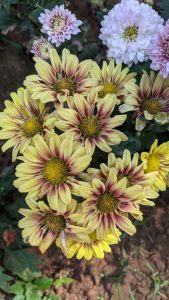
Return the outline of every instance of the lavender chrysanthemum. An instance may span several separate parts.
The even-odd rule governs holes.
[[[50,43],[56,44],[57,47],[66,40],[70,40],[71,39],[71,35],[76,35],[79,31],[80,33],[80,29],[78,28],[82,23],[81,21],[76,19],[76,16],[69,11],[70,10],[64,8],[64,4],[60,6],[55,6],[51,11],[47,9],[45,9],[45,13],[41,13],[39,18],[39,22],[43,25],[42,26],[41,32],[46,33],[48,36],[48,40],[52,42]]]
[[[38,39],[34,39],[31,51],[34,55],[35,56],[39,57],[45,60],[49,59],[49,53],[50,49],[54,48],[53,47],[51,43],[46,39],[42,37]]]
[[[152,9],[149,5],[142,3],[141,4],[136,0],[122,0],[121,3],[114,6],[105,17],[101,24],[102,26],[101,31],[100,38],[103,42],[108,48],[108,57],[116,59],[116,63],[124,63],[130,66],[134,63],[142,62],[148,59],[148,49],[150,45],[151,40],[156,30],[157,25],[162,24],[163,20],[156,11]]]
[[[151,67],[154,70],[159,70],[161,75],[166,79],[169,74],[169,21],[168,19],[165,26],[161,25],[158,26],[158,29],[155,36],[154,36],[150,50],[150,59],[152,60]]]

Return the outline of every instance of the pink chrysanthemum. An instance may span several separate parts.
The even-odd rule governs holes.
[[[169,74],[169,21],[168,19],[165,26],[161,25],[158,26],[158,30],[155,35],[150,49],[150,59],[152,60],[151,67],[154,70],[159,70],[161,75],[166,79]]]
[[[31,53],[35,54],[33,55],[39,57],[45,60],[49,59],[49,53],[50,49],[54,48],[53,47],[51,43],[49,42],[48,41],[48,40],[43,37],[42,37],[38,39],[36,39],[34,40],[32,46]]]
[[[51,11],[47,9],[45,9],[45,13],[41,13],[39,19],[38,17],[40,24],[41,22],[42,26],[41,32],[46,33],[48,36],[48,40],[55,44],[56,44],[57,47],[66,40],[70,40],[71,36],[72,35],[76,35],[79,31],[80,33],[80,29],[78,28],[82,23],[81,21],[76,19],[75,15],[70,12],[69,10],[64,8],[64,4],[60,6],[55,6]]]

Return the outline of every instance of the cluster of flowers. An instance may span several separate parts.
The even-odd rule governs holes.
[[[163,25],[164,21],[154,9],[149,5],[153,5],[153,1],[141,1],[146,3],[140,3],[136,0],[122,0],[121,2],[113,7],[101,23],[102,24],[100,38],[104,44],[108,47],[108,57],[116,59],[116,63],[124,63],[130,66],[135,63],[146,61],[149,59],[152,61],[151,66],[152,70],[159,70],[161,75],[166,79],[169,74],[169,21],[167,21],[165,26]]]
[[[79,61],[77,57],[64,48],[61,59],[56,50],[51,48],[49,63],[35,56],[35,67],[37,74],[28,76],[24,82],[25,88],[21,88],[15,93],[11,93],[12,100],[5,100],[6,108],[0,114],[0,138],[8,141],[2,147],[3,152],[9,148],[13,148],[13,161],[18,160],[22,161],[16,167],[16,179],[13,184],[22,193],[28,193],[25,200],[30,209],[20,209],[19,212],[24,216],[19,223],[19,227],[23,229],[22,234],[24,240],[34,246],[38,246],[43,254],[53,242],[61,248],[66,257],[70,258],[75,255],[79,259],[85,257],[88,261],[94,256],[98,258],[104,258],[104,252],[111,252],[110,245],[120,242],[121,230],[132,236],[137,231],[131,219],[142,220],[143,216],[141,209],[142,205],[154,205],[154,201],[158,196],[158,192],[166,189],[167,176],[169,172],[169,142],[158,145],[157,139],[152,145],[149,153],[135,153],[132,158],[130,151],[126,149],[121,157],[116,157],[113,153],[111,147],[127,140],[127,136],[116,128],[125,122],[127,115],[115,113],[116,109],[121,103],[121,110],[135,110],[138,114],[146,112],[149,116],[157,112],[156,108],[161,109],[165,108],[165,99],[159,96],[159,102],[157,97],[160,92],[166,98],[168,92],[167,83],[160,75],[150,74],[144,74],[139,86],[136,85],[136,73],[130,73],[128,68],[122,69],[122,65],[116,64],[112,61],[108,64],[104,61],[101,69],[97,64],[91,60]],[[91,165],[97,158],[98,148],[107,163],[103,163],[99,166]],[[153,93],[155,93],[157,100],[154,102]],[[141,101],[146,98],[146,102]]]
[[[169,74],[169,21],[167,21],[165,26],[163,25],[164,21],[152,7],[153,1],[146,0],[141,3],[137,0],[122,0],[119,4],[115,5],[104,18],[104,19],[101,23],[101,32],[99,37],[108,48],[108,57],[116,60],[116,63],[121,63],[128,64],[129,67],[134,63],[143,62],[149,59],[152,61],[151,66],[152,70],[159,71],[161,75],[166,79]],[[75,35],[80,32],[79,26],[82,25],[82,21],[76,19],[76,16],[63,6],[56,6],[51,10],[45,10],[45,12],[40,14],[39,21],[42,25],[41,31],[46,37],[42,37],[34,40],[31,52],[36,56],[38,56],[44,59],[49,59],[49,50],[53,47],[52,43],[57,47],[67,40],[70,40],[72,35]]]
[[[41,36],[41,38],[34,39],[31,52],[36,56],[38,56],[42,58],[43,59],[48,59],[49,57],[49,52],[52,47],[53,49],[53,44],[57,47],[58,47],[64,42],[67,40],[70,40],[72,35],[77,35],[80,31],[79,26],[82,25],[82,21],[76,19],[75,15],[70,12],[69,10],[64,8],[64,5],[58,6],[57,5],[51,10],[45,9],[45,12],[40,14],[40,15],[38,19],[39,21],[42,25],[41,32],[45,34],[48,38]]]

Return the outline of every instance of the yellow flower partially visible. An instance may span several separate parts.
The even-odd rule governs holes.
[[[112,59],[108,65],[104,60],[103,64],[102,69],[94,62],[92,68],[90,72],[92,78],[96,80],[97,80],[97,85],[100,90],[99,95],[100,98],[104,98],[107,94],[111,94],[116,96],[116,103],[118,104],[122,101],[123,101],[127,94],[129,93],[125,87],[126,82],[128,85],[128,87],[132,84],[136,82],[135,75],[136,77],[136,73],[129,73],[129,69],[128,68],[122,69],[122,65],[120,64],[115,65],[114,59],[113,61]]]
[[[164,191],[166,190],[167,178],[169,171],[169,142],[164,143],[158,146],[158,140],[156,139],[152,145],[149,152],[150,153],[146,152],[141,153],[141,159],[143,162],[145,173],[149,173],[152,172],[157,171],[156,180],[153,186],[155,190],[160,191]]]
[[[94,257],[101,259],[103,259],[105,254],[104,252],[110,253],[111,249],[110,245],[116,244],[118,243],[120,239],[119,238],[121,234],[119,230],[118,231],[118,237],[114,235],[108,230],[107,230],[104,236],[104,237],[101,238],[97,232],[98,231],[95,231],[89,234],[89,240],[88,242],[84,241],[76,241],[72,239],[68,239],[67,242],[67,247],[65,248],[61,245],[60,240],[56,242],[57,246],[61,247],[61,248],[63,252],[67,258],[72,258],[75,254],[77,259],[82,259],[83,257],[87,260],[91,260]]]
[[[33,138],[41,135],[45,136],[53,131],[54,123],[55,119],[52,114],[47,114],[44,104],[38,100],[35,102],[31,97],[30,93],[25,88],[21,88],[15,93],[11,93],[12,101],[6,100],[5,105],[6,107],[3,112],[0,112],[0,128],[1,126],[0,135],[0,139],[8,140],[2,147],[2,151],[6,151],[8,149],[13,147],[12,160],[15,161],[19,152],[23,153],[27,149],[28,145],[32,144]]]

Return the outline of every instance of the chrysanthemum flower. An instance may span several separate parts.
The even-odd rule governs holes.
[[[125,121],[126,117],[125,115],[117,115],[111,119],[111,113],[113,112],[116,102],[116,97],[113,97],[109,94],[97,103],[95,101],[92,103],[86,100],[83,96],[79,95],[74,95],[74,101],[69,105],[73,108],[68,108],[59,109],[56,113],[56,117],[58,121],[56,121],[56,127],[65,132],[71,136],[73,136],[76,141],[85,146],[87,153],[92,155],[94,151],[96,146],[103,151],[110,152],[112,148],[108,145],[113,145],[118,144],[122,141],[128,140],[127,139],[126,135],[114,129],[119,126]]]
[[[159,112],[165,112],[169,115],[169,88],[168,90],[169,82],[169,78],[164,80],[160,74],[156,76],[154,72],[150,72],[150,76],[144,70],[139,87],[135,84],[128,86],[131,94],[125,99],[125,103],[120,106],[119,109],[122,114],[128,111],[135,111],[133,117],[137,116],[136,121],[136,129],[139,131],[143,130],[146,125],[146,120],[153,120]],[[126,89],[128,89],[127,84],[126,85]]]
[[[156,180],[154,184],[154,188],[158,191],[164,191],[166,190],[167,176],[169,172],[169,142],[164,143],[158,146],[158,140],[155,140],[150,149],[149,153],[145,152],[141,152],[141,161],[142,159],[144,165],[145,173],[149,173],[155,171],[157,171],[157,175]]]
[[[2,147],[2,151],[6,151],[8,149],[13,147],[12,160],[15,161],[17,157],[19,150],[22,154],[32,142],[34,137],[38,137],[40,135],[45,136],[49,133],[51,133],[54,126],[54,122],[55,120],[52,114],[47,114],[44,104],[42,104],[38,99],[35,103],[31,97],[28,91],[20,87],[16,93],[11,93],[12,101],[6,100],[5,103],[6,107],[3,112],[0,112],[0,127],[2,128],[0,131],[0,139],[8,140]]]
[[[152,62],[150,66],[153,70],[158,71],[156,70],[160,71],[160,74],[166,79],[169,74],[169,21],[168,19],[165,26],[161,25],[159,25],[155,34],[153,38],[149,52],[149,57]]]
[[[48,40],[43,37],[42,37],[38,39],[36,39],[34,40],[32,46],[31,53],[32,53],[36,56],[41,58],[45,60],[49,59],[49,53],[50,49],[54,48],[53,47],[51,43],[49,42],[48,41]]]
[[[23,238],[27,240],[27,242],[33,246],[38,246],[41,252],[44,253],[50,246],[53,242],[57,241],[61,244],[63,248],[66,248],[66,239],[72,238],[76,241],[80,239],[88,241],[87,232],[88,234],[88,229],[75,225],[72,219],[72,214],[74,213],[76,206],[77,201],[72,200],[64,211],[61,212],[51,208],[51,207],[46,205],[44,201],[39,201],[37,202],[33,200],[26,201],[30,209],[20,209],[19,212],[25,217],[19,221],[19,227],[23,229],[22,234]]]
[[[89,187],[86,186],[80,190],[82,196],[86,199],[82,204],[82,208],[81,221],[77,215],[77,219],[83,223],[87,222],[89,228],[93,230],[97,229],[99,237],[103,237],[107,229],[111,230],[112,233],[116,235],[117,233],[117,227],[118,227],[126,232],[131,235],[135,233],[136,230],[135,227],[129,219],[129,214],[131,214],[138,219],[142,221],[142,214],[139,209],[139,205],[140,199],[144,199],[144,194],[140,185],[136,185],[128,187],[128,182],[127,178],[118,179],[115,168],[110,168],[106,180],[101,180],[97,178],[93,179]]]
[[[74,178],[89,165],[92,157],[86,154],[85,148],[79,145],[70,137],[61,140],[61,137],[56,134],[50,136],[48,141],[45,141],[42,137],[38,136],[34,141],[34,146],[29,146],[25,152],[23,157],[19,157],[23,162],[16,167],[16,176],[20,177],[14,181],[14,185],[18,188],[21,193],[28,193],[27,199],[38,199],[46,196],[52,209],[56,209],[61,210],[68,204],[71,202],[72,197],[71,193],[78,193],[78,189],[81,184]]]
[[[33,58],[36,62],[35,67],[38,75],[31,75],[27,76],[24,83],[27,88],[31,90],[33,99],[40,99],[44,103],[50,102],[61,103],[65,101],[70,97],[74,95],[74,93],[85,94],[89,87],[93,86],[93,80],[87,77],[92,66],[92,60],[86,60],[79,63],[78,59],[75,55],[71,54],[69,50],[64,49],[62,53],[62,60],[60,59],[56,50],[51,48],[50,53],[50,58],[51,64],[50,64],[38,57]]]
[[[61,245],[60,241],[57,241],[57,246],[61,247],[61,248],[63,252],[67,258],[72,258],[75,254],[77,259],[82,259],[83,257],[87,260],[91,260],[94,257],[101,259],[105,258],[104,257],[105,252],[110,253],[111,249],[110,245],[117,244],[119,240],[119,239],[108,230],[107,230],[105,234],[102,238],[98,235],[97,231],[95,231],[89,234],[89,240],[88,242],[84,241],[77,241],[72,239],[68,239],[67,242],[67,248],[65,248]],[[118,236],[120,237],[121,234],[120,231],[117,231]]]
[[[45,9],[45,13],[41,13],[39,18],[38,19],[42,26],[41,32],[47,34],[48,38],[48,40],[52,42],[54,44],[56,44],[56,48],[57,47],[66,40],[70,40],[71,39],[71,35],[75,35],[81,31],[78,27],[82,24],[82,21],[76,19],[75,15],[70,12],[69,10],[64,8],[64,4],[60,6],[56,6],[51,10]]]
[[[163,19],[159,16],[157,12],[148,5],[143,3],[140,4],[137,0],[122,0],[120,4],[115,5],[104,18],[101,24],[102,26],[101,31],[100,38],[103,42],[108,48],[108,57],[116,59],[116,63],[124,63],[130,66],[134,63],[142,62],[148,59],[148,49],[150,45],[153,36],[155,32],[158,25],[163,23]]]
[[[135,83],[135,77],[136,73],[129,73],[129,69],[127,68],[126,68],[122,70],[122,66],[123,65],[119,64],[115,66],[114,60],[111,60],[111,61],[108,65],[104,60],[103,65],[101,70],[97,63],[93,63],[93,66],[90,72],[92,78],[96,79],[97,81],[97,86],[100,90],[99,95],[100,98],[104,98],[108,93],[114,95],[116,95],[117,99],[117,102],[122,101],[123,101],[125,96],[126,96],[126,91],[128,95],[128,90],[125,89],[125,84],[128,83],[128,87],[130,83]]]
[[[132,158],[130,151],[126,149],[124,150],[122,158],[116,158],[114,154],[110,153],[108,156],[108,161],[107,165],[103,163],[100,165],[100,169],[90,168],[87,169],[87,173],[81,174],[81,178],[85,179],[90,182],[93,178],[98,178],[103,181],[106,181],[107,177],[108,177],[109,171],[112,167],[116,169],[117,180],[124,178],[128,179],[127,180],[127,187],[132,187],[130,186],[138,185],[142,186],[143,198],[139,200],[139,205],[148,205],[153,206],[154,202],[149,200],[158,198],[158,193],[151,189],[154,183],[155,183],[156,179],[157,172],[145,173],[143,163],[139,163],[139,153],[135,153]]]

